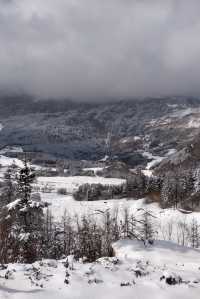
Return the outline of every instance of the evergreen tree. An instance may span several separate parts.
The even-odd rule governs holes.
[[[140,236],[140,238],[144,243],[146,246],[147,242],[152,243],[155,237],[155,232],[153,223],[152,219],[156,217],[149,211],[145,210],[144,209],[140,222],[139,220],[140,224],[139,230]]]
[[[32,262],[38,257],[42,255],[41,249],[42,247],[42,232],[44,220],[43,215],[43,210],[44,204],[40,202],[33,201],[31,198],[32,185],[35,179],[35,174],[32,168],[28,164],[26,158],[24,161],[24,165],[16,176],[17,190],[17,197],[18,202],[14,210],[16,220],[16,224],[20,231],[19,238],[20,250],[19,257],[22,261],[27,262]]]
[[[27,159],[25,157],[23,168],[20,169],[18,174],[16,176],[17,186],[18,196],[21,200],[21,204],[23,205],[27,205],[30,199],[32,188],[32,184],[35,180],[35,173],[32,168],[28,165]]]
[[[2,191],[0,197],[0,203],[1,207],[5,206],[5,205],[10,203],[15,200],[16,194],[16,183],[15,179],[16,165],[14,164],[12,164],[6,171],[4,175],[4,181]]]
[[[189,239],[192,247],[194,248],[198,248],[200,244],[200,227],[196,219],[194,218],[193,217],[190,228],[189,229]]]

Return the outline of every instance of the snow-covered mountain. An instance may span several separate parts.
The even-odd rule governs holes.
[[[5,299],[67,298],[80,299],[93,298],[97,299],[108,298],[157,298],[170,299],[174,298],[197,299],[200,289],[199,251],[200,237],[199,199],[200,189],[200,172],[199,131],[200,102],[195,99],[150,99],[136,102],[129,101],[99,105],[83,104],[79,108],[77,104],[62,103],[60,108],[46,103],[29,101],[29,106],[14,104],[15,111],[8,106],[5,111],[1,110],[0,153],[1,213],[1,237],[4,241],[4,223],[11,221],[11,234],[5,235],[6,241],[18,227],[21,213],[29,209],[30,219],[37,219],[35,211],[31,213],[30,208],[42,207],[41,226],[31,226],[28,233],[21,232],[22,227],[16,233],[16,238],[21,247],[17,254],[14,245],[8,246],[6,242],[1,242],[1,248],[6,249],[0,267],[0,298]],[[27,207],[21,208],[16,178],[18,173],[24,169],[24,163],[21,159],[24,155],[23,149],[31,151],[27,167],[32,166],[38,176],[30,185],[31,195]],[[78,163],[79,172],[74,175],[65,160],[59,160],[63,164],[34,165],[32,157],[37,157],[40,149],[46,156],[63,157],[79,160],[84,158],[90,160],[99,160],[94,163],[83,161]],[[33,232],[37,233],[33,248],[40,249],[32,264],[22,259],[20,254],[25,248],[24,243]],[[86,187],[87,198],[80,200],[74,195],[82,187]],[[104,196],[108,192],[109,197],[99,201],[99,193],[94,191],[97,185],[100,191],[103,187]],[[114,198],[114,188],[121,190],[121,197]],[[142,192],[136,197],[137,189]],[[93,188],[92,196],[87,196]]]
[[[82,159],[91,160],[101,159],[106,155],[112,156],[112,158],[123,161],[134,167],[138,165],[144,165],[149,159],[142,154],[145,150],[156,156],[164,156],[171,151],[179,150],[192,141],[197,138],[200,131],[200,124],[199,120],[200,112],[200,103],[199,99],[182,97],[175,97],[139,100],[124,100],[120,102],[116,102],[96,104],[76,103],[62,100],[36,101],[25,97],[1,98],[0,105],[0,121],[1,125],[0,138],[0,144],[1,148],[12,145],[19,145],[29,151],[39,151],[59,157],[63,157],[78,160]]]

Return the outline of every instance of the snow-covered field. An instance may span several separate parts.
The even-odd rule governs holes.
[[[144,210],[150,211],[154,217],[152,218],[155,230],[155,237],[158,239],[173,240],[182,244],[187,244],[187,230],[186,226],[190,227],[194,217],[200,225],[200,216],[198,212],[196,212],[189,214],[185,214],[178,210],[171,209],[161,209],[157,203],[146,204],[145,199],[136,200],[132,199],[125,199],[115,200],[113,199],[105,201],[77,201],[70,195],[61,195],[54,193],[41,193],[42,200],[49,203],[51,205],[49,207],[56,222],[61,222],[65,212],[69,215],[73,216],[78,215],[87,215],[92,217],[94,216],[96,220],[103,221],[104,211],[110,211],[111,215],[117,211],[118,213],[119,219],[122,219],[126,210],[137,218],[140,218]]]
[[[103,212],[108,210],[113,214],[117,209],[119,217],[123,217],[125,209],[128,209],[129,213],[139,217],[143,209],[150,210],[155,217],[154,220],[157,233],[157,238],[168,240],[179,240],[179,243],[183,243],[182,240],[184,237],[182,230],[185,224],[190,224],[194,217],[200,224],[200,217],[199,213],[183,214],[182,212],[172,209],[161,209],[157,203],[146,204],[145,199],[136,200],[132,199],[127,199],[99,201],[75,201],[72,194],[80,186],[85,183],[92,184],[100,183],[106,185],[119,185],[125,182],[125,180],[121,179],[85,176],[73,176],[69,177],[39,177],[35,186],[36,190],[40,192],[42,200],[49,203],[49,207],[56,222],[61,221],[65,211],[67,214],[74,215],[94,215],[100,219],[102,218]],[[2,178],[6,168],[14,162],[17,166],[22,167],[23,163],[19,159],[15,159],[0,155],[0,162],[3,166],[0,173]],[[65,188],[67,192],[67,195],[61,195],[56,192],[61,188]],[[149,172],[153,173],[147,169],[143,171]],[[42,189],[47,189],[44,193]],[[151,158],[156,159],[152,155]]]
[[[80,186],[87,183],[90,184],[96,184],[100,183],[104,185],[119,185],[125,182],[126,181],[122,179],[110,178],[97,177],[83,176],[71,176],[69,177],[38,177],[37,181],[37,185],[40,187],[49,186],[52,190],[56,191],[60,188],[66,188],[67,193],[73,193]]]
[[[199,265],[200,251],[184,247],[168,242],[160,241],[156,241],[154,245],[148,245],[146,248],[142,242],[126,240],[121,240],[113,245],[115,251],[116,257],[112,258],[101,258],[94,263],[85,263],[73,261],[73,257],[68,258],[69,268],[65,268],[65,260],[60,261],[46,260],[29,265],[16,264],[8,265],[8,269],[0,270],[0,299],[51,299],[55,298],[62,299],[129,299],[147,299],[151,298],[158,299],[198,299],[200,292],[200,270]]]
[[[5,155],[0,155],[0,165],[3,167],[7,167],[12,165],[13,164],[14,164],[19,167],[23,167],[23,162],[20,160],[16,158],[12,158],[4,156]]]
[[[72,216],[77,214],[90,216],[101,221],[105,211],[109,210],[111,214],[118,210],[119,218],[123,216],[126,209],[136,217],[140,217],[144,210],[152,211],[156,242],[154,244],[145,246],[142,242],[130,240],[121,240],[113,245],[115,258],[102,258],[93,263],[83,263],[79,261],[74,261],[70,256],[69,268],[64,267],[64,261],[45,260],[41,262],[37,262],[32,265],[11,264],[4,270],[0,264],[0,299],[51,299],[55,298],[62,299],[132,299],[180,299],[198,299],[200,295],[200,250],[196,250],[173,243],[167,240],[178,240],[179,244],[187,245],[185,225],[189,225],[194,217],[200,223],[199,213],[184,214],[180,211],[172,209],[161,209],[157,203],[146,204],[145,199],[136,200],[132,199],[127,199],[99,201],[75,201],[72,194],[80,186],[86,183],[90,184],[119,185],[125,182],[121,179],[84,176],[76,176],[72,177],[39,177],[34,187],[40,192],[42,200],[50,204],[49,208],[56,222],[61,221],[65,211]],[[13,159],[0,155],[0,162],[3,166],[2,171],[13,162]],[[57,192],[61,187],[66,189],[68,195],[62,195]],[[160,157],[149,156],[153,161],[148,163],[156,162]],[[15,163],[21,168],[22,162],[16,159]],[[144,171],[150,172],[148,168]]]
[[[141,199],[137,200],[133,199],[116,199],[92,201],[76,201],[73,197],[72,193],[81,185],[87,183],[91,184],[94,183],[100,183],[106,185],[114,185],[122,184],[125,180],[111,178],[93,177],[76,176],[72,177],[39,177],[37,181],[37,185],[41,189],[45,186],[50,187],[51,193],[40,192],[42,200],[50,204],[49,207],[56,222],[60,222],[65,212],[72,217],[76,215],[84,215],[93,216],[101,221],[105,211],[109,211],[113,215],[117,210],[119,218],[123,218],[126,209],[127,211],[139,219],[144,210],[147,210],[151,212],[153,216],[153,221],[156,233],[155,237],[158,239],[173,240],[181,244],[187,244],[186,231],[187,230],[186,226],[190,227],[194,217],[200,225],[200,216],[198,212],[194,212],[190,214],[185,214],[178,210],[174,210],[173,208],[165,209],[161,209],[158,203],[153,203],[147,204],[145,199]],[[57,191],[60,188],[65,188],[68,194],[64,195],[58,194]]]

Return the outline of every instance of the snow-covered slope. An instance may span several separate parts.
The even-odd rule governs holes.
[[[0,165],[3,167],[7,167],[12,165],[13,164],[14,164],[19,167],[23,167],[23,162],[20,160],[16,158],[12,158],[2,155],[0,155]]]
[[[68,260],[69,268],[65,267],[64,261],[46,260],[29,265],[16,264],[8,265],[8,269],[0,270],[0,299],[52,299],[56,298],[61,299],[123,299],[147,299],[151,298],[160,299],[172,299],[176,298],[189,299],[198,299],[200,292],[200,273],[199,266],[200,252],[189,248],[178,246],[169,242],[158,241],[152,246],[145,247],[143,243],[137,241],[121,240],[113,245],[116,255],[114,258],[101,258],[94,263],[89,263],[75,262],[71,256]]]
[[[113,245],[114,250],[117,257],[122,258],[135,260],[142,259],[148,260],[152,263],[163,266],[168,265],[178,265],[185,264],[184,269],[192,270],[192,265],[196,265],[196,264],[200,257],[200,250],[197,250],[186,247],[184,247],[172,242],[160,240],[156,240],[153,245],[149,244],[144,245],[144,243],[136,240],[120,240]]]

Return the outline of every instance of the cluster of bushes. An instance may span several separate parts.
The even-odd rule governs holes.
[[[65,213],[61,223],[54,223],[50,212],[48,210],[45,220],[45,249],[46,247],[45,256],[47,258],[51,258],[58,259],[72,254],[76,259],[80,258],[87,262],[92,262],[101,257],[108,256],[113,256],[114,254],[112,247],[113,242],[123,238],[136,239],[146,243],[146,241],[153,241],[155,236],[153,217],[150,212],[144,210],[138,219],[125,208],[123,214],[119,217],[117,209],[113,212],[107,211],[100,211],[95,215],[84,215],[80,216],[76,215],[73,218]]]
[[[63,195],[67,195],[67,189],[65,188],[58,188],[57,191],[58,194]]]
[[[114,186],[116,185],[111,185],[93,184],[83,184],[85,185],[81,185],[78,189],[73,195],[76,201],[87,201],[102,200],[106,200],[114,198],[114,199],[118,199],[124,197],[126,197],[125,184]]]
[[[73,195],[76,200],[80,201],[84,201],[105,200],[111,199],[130,198],[128,197],[135,198],[140,198],[145,196],[146,188],[146,179],[142,172],[138,172],[135,174],[129,175],[127,178],[126,183],[119,185],[113,185],[91,184],[85,184],[79,187],[77,191],[75,191]]]

